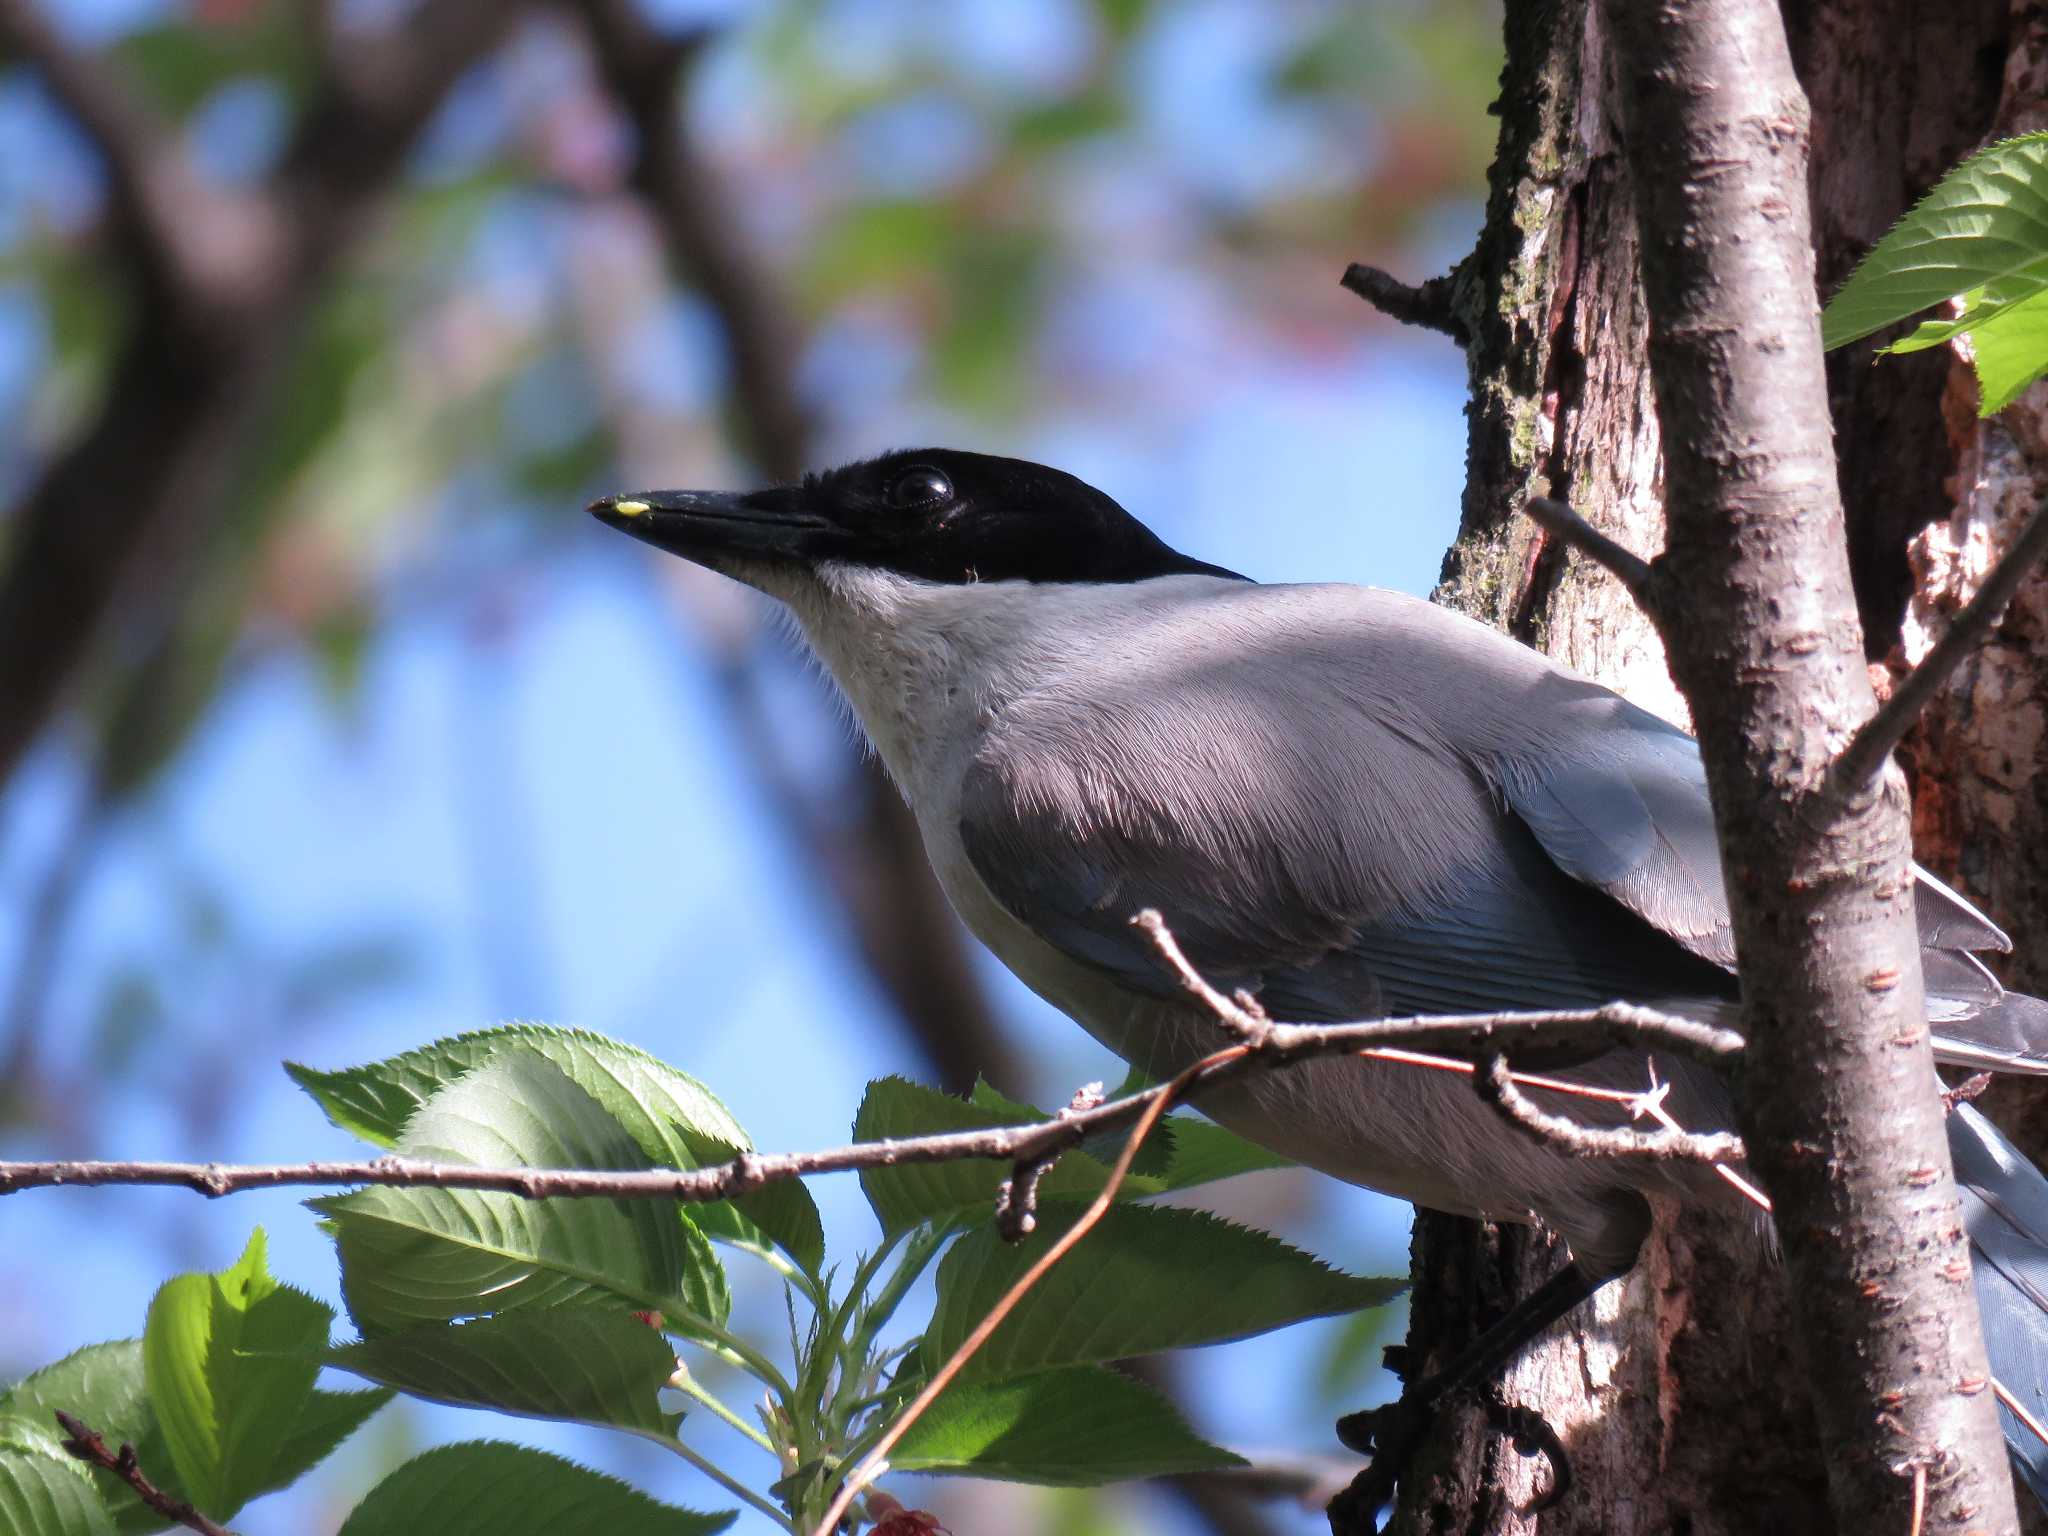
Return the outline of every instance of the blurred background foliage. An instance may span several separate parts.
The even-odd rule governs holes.
[[[1420,278],[1454,262],[1479,224],[1500,40],[1493,0],[674,0],[502,5],[463,31],[458,0],[5,0],[0,5],[0,565],[20,616],[45,579],[32,533],[66,473],[129,488],[95,511],[84,558],[106,560],[108,595],[76,651],[0,614],[18,685],[0,826],[0,1139],[5,1155],[319,1156],[340,1144],[277,1072],[279,1058],[358,1061],[501,1017],[581,1022],[642,1044],[713,1083],[766,1146],[838,1142],[867,1077],[897,1069],[959,1087],[975,1073],[1048,1103],[1116,1066],[959,940],[919,886],[903,828],[828,698],[746,593],[601,532],[578,509],[592,494],[654,484],[734,485],[923,440],[1049,459],[1097,481],[1178,544],[1264,579],[1349,579],[1427,590],[1457,517],[1463,368],[1447,342],[1395,333],[1335,284],[1352,258]],[[219,1267],[264,1219],[280,1275],[331,1296],[330,1262],[290,1200],[82,1190],[0,1201],[0,1378],[139,1325],[150,1290],[175,1267]],[[118,99],[129,159],[172,163],[192,190],[164,223],[196,246],[242,238],[238,208],[297,208],[327,169],[344,217],[272,262],[287,278],[212,328],[170,332],[159,400],[128,363],[170,306],[92,91]],[[1325,1450],[1332,1411],[1372,1392],[1382,1317],[1204,1353],[1179,1381],[1191,1415],[1230,1445]],[[1103,1497],[921,1487],[961,1532],[1319,1527],[1320,1517],[1123,1490]],[[1405,1210],[1279,1173],[1213,1196],[1360,1270],[1403,1268]],[[245,1532],[330,1529],[375,1462],[479,1427],[394,1408],[316,1486],[257,1505]],[[389,43],[452,48],[445,78],[379,175],[342,107],[420,89]],[[557,1447],[658,1483],[674,1469],[565,1433]],[[819,1188],[838,1248],[870,1238],[856,1192]],[[241,391],[196,425],[192,398],[224,376]]]

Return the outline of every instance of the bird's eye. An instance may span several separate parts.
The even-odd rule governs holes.
[[[887,502],[893,509],[908,510],[932,506],[953,499],[954,491],[949,479],[935,468],[918,467],[906,471],[893,481],[887,493]]]

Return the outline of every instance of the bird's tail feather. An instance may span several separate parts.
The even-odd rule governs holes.
[[[1973,1107],[1961,1103],[1949,1117],[1949,1138],[1971,1243],[1976,1292],[1993,1374],[2036,1424],[2048,1424],[2048,1178]],[[2000,1415],[2006,1442],[2017,1473],[2048,1508],[2048,1441],[2027,1426],[2009,1404],[2001,1400]]]
[[[1933,1023],[1936,1057],[1945,1064],[1972,1070],[2048,1075],[2048,1001],[2021,993],[2005,991],[1984,971],[1981,982],[1966,973],[1959,960],[1982,971],[1974,957],[1924,951],[1929,1019]]]

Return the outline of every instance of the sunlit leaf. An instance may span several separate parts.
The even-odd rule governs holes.
[[[524,1199],[516,1195],[450,1189],[373,1187],[311,1203],[330,1217],[343,1265],[342,1284],[352,1319],[366,1338],[425,1324],[516,1309],[586,1303],[674,1311],[709,1307],[713,1323],[724,1321],[723,1274],[697,1272],[707,1250],[686,1242],[687,1223],[673,1203],[658,1199]],[[478,1166],[526,1166],[631,1170],[650,1166],[645,1154],[613,1115],[548,1059],[530,1050],[501,1052],[434,1094],[410,1121],[396,1149],[408,1157]]]
[[[2031,298],[1976,326],[1971,333],[1972,353],[1980,385],[1980,414],[1987,417],[2009,406],[2029,385],[2048,371],[2048,287]]]
[[[944,1226],[973,1224],[991,1215],[996,1188],[1009,1169],[1003,1161],[957,1160],[862,1170],[863,1190],[886,1232],[901,1231],[928,1221]],[[982,1082],[967,1101],[894,1076],[871,1082],[855,1119],[854,1139],[864,1141],[1043,1123],[1050,1114],[1006,1097]],[[1138,1199],[1287,1163],[1227,1131],[1190,1116],[1174,1116],[1161,1123],[1167,1134],[1161,1148],[1142,1147],[1135,1170],[1120,1189],[1120,1198]],[[1088,1198],[1099,1192],[1128,1131],[1101,1134],[1062,1156],[1039,1185],[1041,1199]]]
[[[1140,1205],[1113,1206],[1093,1229],[1031,1289],[963,1370],[962,1380],[1000,1378],[1066,1365],[1106,1362],[1182,1347],[1242,1338],[1310,1318],[1379,1305],[1402,1291],[1403,1281],[1351,1276],[1263,1232],[1193,1209]],[[950,1249],[938,1268],[936,1306],[920,1352],[924,1370],[934,1371],[1081,1211],[1070,1203],[1042,1204],[1038,1229],[1021,1243],[1004,1242],[991,1227],[968,1233]]]
[[[958,1160],[866,1169],[859,1174],[863,1189],[886,1233],[900,1232],[928,1221],[944,1226],[969,1223],[989,1216],[998,1184],[1007,1175],[1008,1163],[996,1160]],[[870,1083],[852,1126],[855,1141],[869,1141],[1037,1123],[1048,1117],[1026,1106],[1008,1107],[993,1103],[973,1103],[891,1076]],[[1101,1187],[1105,1172],[1090,1160],[1077,1155],[1063,1158],[1048,1173],[1040,1189],[1044,1195],[1090,1195]]]
[[[1823,337],[1828,348],[1839,346],[1978,288],[1993,291],[1979,307],[1978,322],[2028,299],[2048,285],[2048,134],[2034,134],[2005,141],[1969,158],[1948,174],[1875,246],[1823,312]]]
[[[612,1115],[654,1164],[685,1169],[720,1163],[752,1145],[744,1130],[706,1086],[646,1052],[588,1031],[521,1022],[448,1038],[379,1062],[329,1072],[287,1062],[286,1071],[340,1127],[379,1145],[394,1146],[410,1119],[431,1096],[507,1049],[531,1051],[549,1060]],[[823,1230],[814,1201],[799,1182],[786,1181],[755,1191],[732,1204],[757,1228],[813,1274],[823,1261]],[[715,1216],[707,1216],[703,1226],[714,1231],[731,1226]]]
[[[1090,1486],[1118,1480],[1214,1470],[1243,1464],[1241,1458],[1200,1438],[1169,1401],[1151,1387],[1103,1368],[1081,1367],[1043,1373],[1019,1380],[953,1386],[943,1393],[891,1452],[891,1465],[899,1470],[951,1473],[1058,1486]]]
[[[151,1303],[143,1344],[144,1373],[149,1399],[186,1496],[216,1519],[226,1519],[270,1482],[281,1441],[280,1427],[298,1423],[311,1398],[333,1314],[324,1304],[273,1279],[267,1271],[263,1231],[257,1228],[238,1263],[216,1274],[183,1274],[162,1286]]]
[[[467,1442],[426,1451],[388,1476],[358,1506],[341,1528],[340,1536],[520,1536],[714,1536],[732,1523],[735,1513],[702,1514],[658,1502],[621,1481],[544,1452],[497,1442]]]
[[[530,1417],[569,1420],[623,1429],[659,1439],[673,1438],[681,1416],[662,1411],[657,1397],[678,1364],[664,1335],[623,1308],[573,1307],[511,1312],[459,1325],[424,1328],[343,1346],[330,1353],[329,1363],[410,1395]]]
[[[85,1468],[67,1455],[54,1441],[37,1449],[26,1448],[18,1433],[0,1426],[0,1536],[117,1536],[113,1520]]]
[[[146,1394],[143,1343],[138,1338],[90,1345],[23,1379],[0,1396],[0,1436],[8,1425],[53,1426],[57,1408],[72,1414],[99,1433],[109,1446],[134,1444],[140,1464],[158,1486],[184,1497],[171,1453]],[[322,1460],[392,1396],[388,1391],[335,1392],[315,1389],[294,1425],[282,1436],[259,1494],[289,1484]],[[126,1483],[110,1472],[89,1469],[121,1536],[162,1529],[162,1518],[143,1506]]]

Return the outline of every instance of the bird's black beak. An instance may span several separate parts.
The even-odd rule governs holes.
[[[785,488],[766,492],[734,493],[681,490],[636,492],[591,502],[588,510],[601,521],[667,552],[717,567],[721,556],[756,561],[803,561],[816,558],[833,525],[804,507],[800,493]]]

